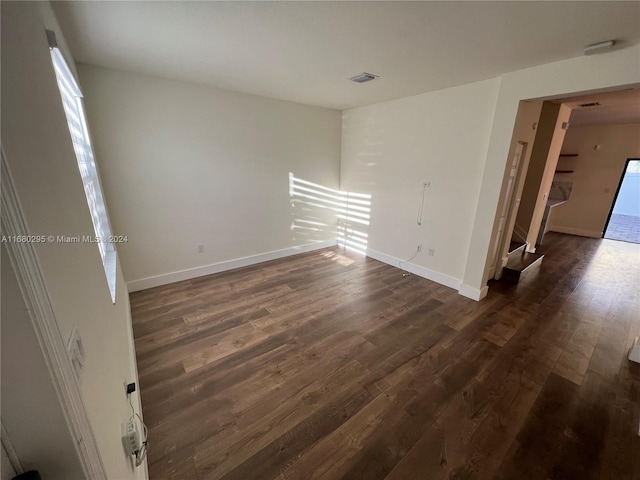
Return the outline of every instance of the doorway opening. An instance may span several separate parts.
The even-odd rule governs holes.
[[[640,159],[627,159],[609,215],[605,226],[603,238],[634,243],[640,243]]]

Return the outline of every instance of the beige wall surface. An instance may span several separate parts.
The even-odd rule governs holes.
[[[452,278],[459,284],[464,271],[491,125],[500,81],[495,79],[345,111],[343,115],[341,186],[344,190],[371,194],[371,218],[368,230],[368,248],[403,260],[409,258],[420,243],[424,250],[413,259],[412,263]],[[431,182],[425,193],[422,225],[416,225],[423,182]],[[435,250],[433,257],[426,254],[431,247]]]
[[[245,257],[336,238],[336,211],[311,206],[314,230],[292,230],[292,222],[302,209],[293,209],[289,192],[289,173],[300,179],[334,189],[339,188],[340,136],[340,112],[148,76],[79,64],[78,68],[86,103],[90,127],[115,234],[128,236],[128,243],[120,245],[119,251],[126,280],[130,282]],[[198,245],[204,245],[204,252],[198,253]]]
[[[2,143],[26,222],[32,235],[95,235],[51,60],[45,29],[53,29],[67,59],[71,59],[64,47],[64,37],[47,2],[2,2],[2,55],[1,59],[2,129]],[[62,338],[66,342],[74,326],[79,330],[85,348],[86,358],[80,386],[84,398],[88,416],[109,478],[121,480],[144,478],[145,468],[134,469],[121,443],[121,422],[127,421],[131,414],[123,386],[124,380],[137,381],[128,296],[121,270],[117,266],[116,303],[112,303],[97,243],[68,244],[47,242],[34,245]]]
[[[640,124],[628,124],[569,128],[562,149],[563,153],[578,153],[578,157],[562,157],[558,164],[558,170],[573,170],[573,173],[556,174],[556,181],[573,182],[573,190],[569,201],[554,208],[550,220],[550,230],[600,238],[602,234],[627,158],[640,158]]]

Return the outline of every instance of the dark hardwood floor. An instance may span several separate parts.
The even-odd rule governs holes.
[[[452,290],[371,259],[333,248],[134,293],[131,298],[144,418],[149,428],[149,467],[151,480],[174,479],[421,479],[539,479],[543,480],[640,479],[640,366],[625,359],[634,337],[640,334],[640,245],[554,234],[546,235],[544,264],[517,285],[494,284],[485,300],[475,303]]]

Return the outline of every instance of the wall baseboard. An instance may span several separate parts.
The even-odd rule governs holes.
[[[602,231],[596,231],[581,229],[574,228],[570,227],[556,226],[553,225],[549,227],[549,231],[579,236],[593,238],[602,238]]]
[[[281,258],[337,245],[337,240],[330,240],[298,246],[249,256],[225,261],[217,263],[145,278],[134,280],[127,282],[127,288],[129,292],[133,292],[190,279],[234,269]]]
[[[366,255],[372,258],[393,266],[448,287],[457,290],[459,294],[476,301],[483,299],[488,294],[488,286],[484,286],[481,290],[461,283],[459,279],[453,277],[431,269],[410,263],[404,261],[398,258],[368,248]]]
[[[459,294],[466,297],[476,301],[479,301],[486,297],[488,293],[489,287],[485,286],[481,289],[474,288],[468,285],[462,284],[458,290]]]
[[[249,256],[208,265],[135,280],[127,282],[128,291],[133,292],[190,279],[256,264],[289,256],[321,249],[337,245],[336,239],[320,242]],[[448,287],[457,290],[460,295],[479,301],[487,295],[488,287],[477,289],[464,284],[458,279],[434,270],[411,263],[406,262],[398,258],[368,248],[366,255],[372,258]]]
[[[460,280],[450,276],[425,267],[404,261],[398,258],[371,249],[367,249],[366,255],[374,259],[393,266],[427,279],[448,287],[458,290],[461,284]],[[401,262],[403,266],[399,266]]]

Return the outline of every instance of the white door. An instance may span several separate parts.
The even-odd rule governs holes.
[[[523,151],[523,143],[518,142],[514,153],[511,159],[511,166],[508,179],[498,227],[495,237],[491,264],[490,277],[500,278],[502,269],[502,259],[497,259],[498,249],[506,243],[505,233],[505,229],[510,211],[512,206],[512,198],[518,172],[518,169]]]

